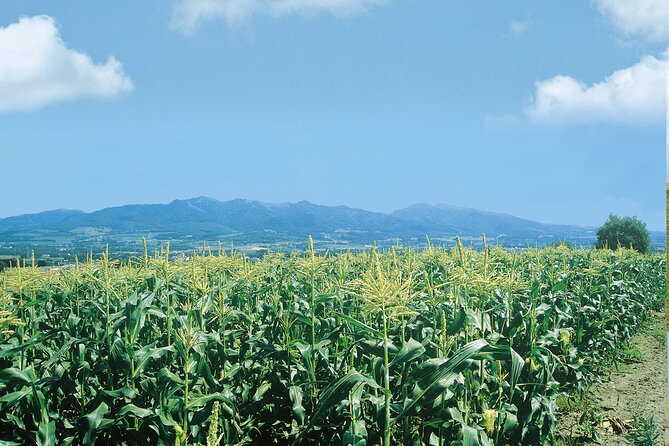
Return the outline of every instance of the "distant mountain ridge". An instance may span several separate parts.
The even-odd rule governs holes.
[[[0,219],[0,241],[6,243],[17,240],[38,242],[40,238],[65,238],[73,243],[92,238],[138,238],[148,233],[160,239],[234,240],[238,239],[250,243],[255,241],[264,243],[303,240],[309,235],[336,243],[368,243],[384,240],[424,240],[425,236],[447,239],[457,236],[480,238],[483,234],[502,243],[520,246],[543,244],[564,240],[577,244],[591,244],[595,237],[595,228],[570,225],[546,224],[506,214],[445,205],[416,204],[388,213],[373,212],[344,206],[323,206],[304,201],[292,203],[265,203],[253,200],[237,199],[222,202],[208,197],[199,197],[162,204],[134,204],[107,208],[88,213],[74,210],[57,210]]]
[[[21,230],[32,229],[56,224],[70,216],[84,214],[84,212],[76,210],[58,209],[59,210],[44,211],[39,213],[18,215],[5,218],[0,218],[0,231],[5,230],[5,231],[14,229]]]

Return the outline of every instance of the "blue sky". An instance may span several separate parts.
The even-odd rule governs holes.
[[[202,195],[224,200],[240,197],[272,202],[307,200],[326,205],[342,204],[377,211],[390,211],[416,202],[445,203],[509,213],[545,222],[600,225],[610,212],[641,217],[651,229],[664,230],[666,52],[669,41],[669,5],[663,0],[603,0],[566,2],[403,0],[177,0],[169,2],[60,2],[5,0],[0,11],[0,170],[4,185],[0,192],[0,217],[55,208],[95,209],[129,203],[155,203]]]

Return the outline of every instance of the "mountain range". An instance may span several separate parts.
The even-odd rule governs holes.
[[[304,201],[277,204],[243,199],[220,201],[205,196],[182,200],[174,200],[167,204],[138,204],[112,207],[88,213],[75,210],[55,210],[0,219],[0,253],[16,246],[91,246],[106,242],[119,247],[125,243],[133,245],[143,237],[157,241],[171,240],[182,244],[185,249],[197,243],[220,241],[254,245],[261,244],[278,245],[304,242],[309,235],[324,246],[339,247],[363,246],[370,243],[423,242],[427,236],[436,241],[452,242],[455,236],[471,240],[480,240],[484,233],[488,239],[509,246],[535,246],[562,240],[581,246],[591,246],[596,237],[596,228],[570,225],[546,224],[501,213],[445,205],[416,204],[388,213],[373,212],[344,206],[323,206]],[[656,245],[664,244],[664,233],[653,233],[652,237]]]

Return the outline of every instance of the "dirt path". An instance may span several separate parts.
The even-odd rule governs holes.
[[[600,445],[608,446],[629,445],[634,444],[625,438],[624,431],[628,429],[630,420],[641,417],[649,418],[654,417],[655,425],[663,431],[660,439],[665,439],[665,444],[669,446],[668,407],[667,392],[667,353],[664,312],[654,312],[649,318],[644,327],[633,339],[626,355],[627,360],[611,373],[611,382],[594,386],[593,406],[596,412],[603,416],[603,425],[598,428],[601,438]],[[574,444],[598,444],[594,443],[575,441]]]

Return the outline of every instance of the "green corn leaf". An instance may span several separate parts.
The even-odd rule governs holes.
[[[477,428],[467,425],[463,425],[462,433],[463,437],[463,446],[481,446],[479,441],[478,432]]]
[[[416,383],[414,390],[411,394],[405,401],[402,411],[396,419],[400,418],[411,412],[417,406],[421,406],[428,402],[426,397],[434,398],[432,390],[440,387],[440,383],[448,381],[456,376],[460,371],[469,366],[471,360],[474,359],[479,352],[489,345],[484,339],[479,339],[464,346],[455,353],[450,359],[443,361],[435,361],[431,363],[432,367],[420,366],[412,373],[412,375]]]
[[[448,335],[453,335],[457,333],[463,329],[468,320],[466,309],[464,307],[460,307],[457,315],[454,321],[447,325],[447,329],[446,331]]]
[[[19,369],[15,368],[8,368],[0,370],[0,383],[7,385],[28,384],[32,383],[33,381],[29,375],[25,372]]]
[[[349,323],[355,327],[364,331],[370,334],[379,339],[383,339],[383,333],[370,327],[367,325],[349,316],[342,313],[337,312],[333,314],[339,318],[340,318]]]
[[[133,378],[141,374],[151,359],[155,360],[159,359],[168,353],[177,351],[173,346],[155,347],[157,341],[151,344],[143,347],[135,352],[134,356],[135,358],[135,372]]]
[[[83,439],[83,445],[94,445],[97,437],[98,430],[102,424],[105,416],[109,411],[109,406],[102,401],[95,410],[84,417],[85,420],[86,432]]]
[[[56,427],[54,421],[49,421],[47,417],[47,420],[43,420],[38,427],[38,432],[36,440],[36,444],[39,446],[52,446],[56,445]]]
[[[111,363],[110,365],[115,369],[120,370],[130,370],[130,355],[129,355],[123,340],[117,337],[113,342],[111,349],[111,353],[110,357]]]
[[[302,390],[299,386],[294,385],[289,387],[289,396],[291,400],[293,413],[297,419],[300,425],[304,424],[305,417],[306,411],[302,404],[303,395]]]
[[[264,396],[265,393],[271,388],[271,384],[269,383],[262,383],[258,388],[254,394],[252,399],[254,402],[258,402],[262,400]]]
[[[115,417],[117,420],[123,418],[126,414],[130,414],[138,418],[143,418],[155,415],[151,410],[138,407],[132,404],[127,404],[120,409],[116,414]]]
[[[25,398],[30,395],[31,395],[32,391],[29,387],[23,387],[21,390],[9,393],[1,396],[0,401],[2,403],[7,403],[3,406],[3,410],[5,411],[9,410],[12,406]]]
[[[112,398],[126,398],[131,399],[135,398],[136,394],[135,390],[127,386],[121,388],[116,390],[100,390],[100,394],[108,396]]]
[[[414,360],[420,357],[425,351],[425,347],[419,342],[411,338],[405,344],[397,353],[389,365],[391,366],[396,365],[400,365]]]
[[[215,393],[195,398],[193,398],[189,403],[189,408],[195,408],[203,406],[207,404],[212,401],[219,401],[227,404],[231,407],[234,407],[234,403],[231,400],[221,393]]]
[[[342,446],[366,446],[367,443],[366,438],[361,435],[350,432],[345,432],[342,438]]]
[[[367,385],[373,388],[380,388],[373,379],[367,377],[356,371],[352,371],[332,383],[323,390],[314,410],[311,421],[320,420],[330,408],[342,401],[348,399],[348,396],[353,387],[359,384]]]

